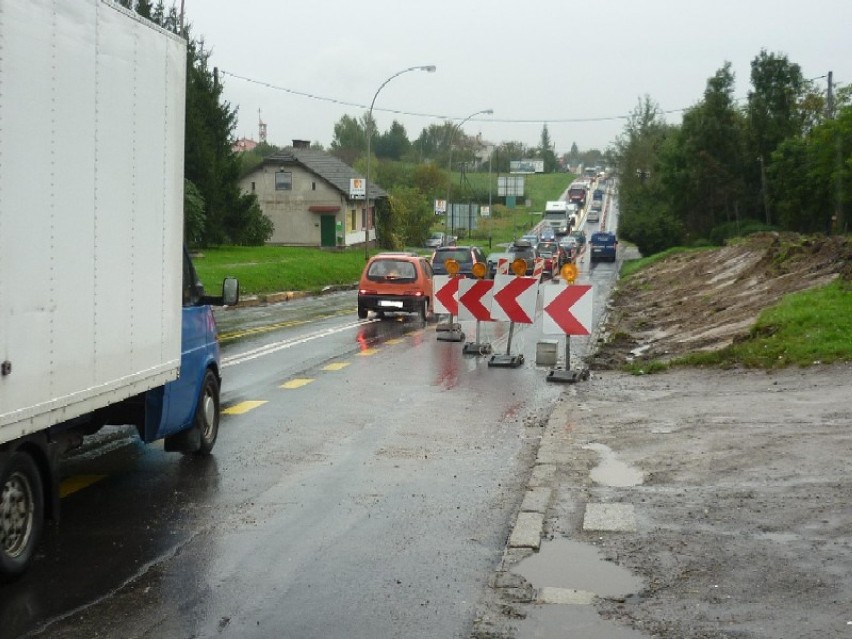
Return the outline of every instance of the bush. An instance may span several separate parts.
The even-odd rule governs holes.
[[[749,235],[760,232],[773,231],[777,230],[776,227],[754,219],[747,219],[739,221],[730,222],[719,225],[713,228],[710,233],[710,241],[715,245],[720,246],[724,244],[726,240],[735,237],[740,237]]]

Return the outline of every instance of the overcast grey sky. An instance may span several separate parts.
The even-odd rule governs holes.
[[[623,129],[625,117],[646,93],[666,111],[670,122],[680,122],[680,110],[700,100],[708,78],[729,60],[736,75],[736,96],[747,96],[751,61],[762,49],[785,54],[801,67],[806,78],[818,78],[833,70],[835,83],[852,84],[852,0],[582,0],[525,0],[432,0],[428,2],[393,0],[283,2],[279,0],[185,0],[187,21],[212,51],[211,64],[223,71],[224,97],[240,110],[236,137],[258,138],[258,109],[268,127],[268,141],[281,147],[295,138],[331,144],[333,127],[342,115],[362,116],[380,85],[396,72],[414,65],[437,65],[436,73],[409,72],[394,79],[380,91],[373,112],[379,130],[385,131],[395,118],[405,126],[409,139],[416,140],[422,128],[448,117],[459,121],[480,110],[493,109],[495,114],[469,120],[463,131],[496,143],[512,140],[536,147],[545,122],[558,153],[567,152],[575,141],[581,149],[606,148]]]

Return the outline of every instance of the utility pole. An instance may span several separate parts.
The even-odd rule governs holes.
[[[834,102],[833,79],[833,72],[829,71],[827,75],[828,83],[827,91],[826,110],[826,115],[829,120],[834,119]]]
[[[836,155],[836,166],[835,197],[835,209],[829,225],[828,233],[844,233],[846,229],[846,225],[845,216],[843,208],[843,187],[842,178],[843,172],[841,169],[843,162],[842,152],[839,138],[839,134],[834,127],[834,139]],[[835,120],[835,102],[833,78],[833,72],[829,71],[827,75],[828,84],[827,89],[826,112],[827,120]]]
[[[761,186],[766,224],[770,225],[771,223],[767,185],[765,166],[763,155],[760,155],[758,159],[760,164],[761,180]]]

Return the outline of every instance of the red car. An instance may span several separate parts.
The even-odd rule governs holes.
[[[567,255],[558,242],[554,240],[550,240],[540,242],[537,248],[538,256],[544,260],[544,274],[551,276],[558,272],[561,267],[568,259]]]
[[[431,265],[426,258],[411,253],[382,253],[371,258],[365,267],[359,284],[357,313],[360,319],[366,318],[370,310],[383,317],[385,313],[415,313],[424,321],[432,313],[433,303],[433,274]]]

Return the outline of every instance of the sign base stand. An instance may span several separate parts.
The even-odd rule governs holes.
[[[447,328],[436,334],[436,339],[440,341],[462,342],[465,338],[465,334],[461,330],[459,324],[454,324],[452,328]]]
[[[546,378],[547,382],[572,383],[576,383],[588,379],[589,375],[588,370],[579,370],[561,369],[558,368],[550,370]]]
[[[524,361],[524,356],[521,354],[516,355],[502,354],[495,354],[489,359],[488,366],[491,367],[503,367],[516,368],[522,365]]]
[[[444,332],[448,331],[452,332],[461,330],[461,325],[458,323],[452,323],[447,322],[443,323],[436,324],[436,332]]]
[[[467,342],[463,348],[463,354],[474,355],[490,355],[492,352],[492,347],[490,343]]]

